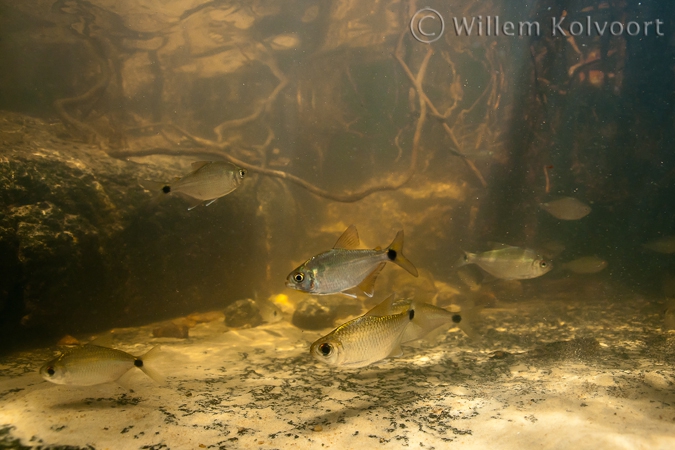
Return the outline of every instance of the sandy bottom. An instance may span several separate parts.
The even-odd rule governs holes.
[[[456,329],[413,347],[404,347],[404,356],[351,372],[333,369],[315,362],[308,353],[309,344],[323,333],[303,331],[286,322],[242,330],[228,330],[221,321],[197,325],[187,340],[151,338],[152,327],[116,330],[115,347],[140,355],[151,346],[161,342],[164,355],[157,368],[168,378],[166,385],[157,385],[137,369],[123,383],[81,388],[58,386],[43,381],[35,371],[54,354],[51,348],[7,356],[0,361],[0,447],[63,446],[121,449],[256,448],[448,448],[449,443],[467,448],[675,449],[675,395],[674,382],[675,335],[661,333],[657,306],[643,299],[629,298],[571,303],[554,299],[512,304],[482,311],[483,342],[472,342]]]

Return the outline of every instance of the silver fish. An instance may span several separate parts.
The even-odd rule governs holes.
[[[656,252],[660,253],[669,254],[675,253],[675,236],[665,236],[665,237],[643,244],[643,248]]]
[[[540,207],[553,216],[562,220],[578,220],[588,215],[592,211],[591,207],[575,198],[569,197],[563,197],[563,198],[545,203],[541,203]]]
[[[494,277],[505,280],[530,279],[541,276],[549,272],[553,267],[552,263],[544,259],[538,254],[534,250],[521,248],[513,246],[504,246],[506,247],[476,254],[467,252],[465,254],[458,263],[459,267],[466,264],[475,264]]]
[[[561,264],[562,269],[578,274],[591,274],[599,272],[605,269],[608,265],[606,261],[596,256],[584,256],[568,262]]]
[[[144,180],[139,180],[139,184],[146,190],[159,192],[164,194],[179,193],[195,199],[187,210],[191,210],[202,203],[208,206],[218,199],[232,192],[240,186],[247,173],[246,169],[241,168],[229,162],[219,161],[199,161],[192,163],[192,172],[169,183]]]
[[[409,308],[397,314],[383,315],[373,315],[369,313],[345,323],[311,345],[310,352],[315,358],[322,362],[333,366],[349,368],[356,368],[363,367],[391,356],[401,354],[400,343],[404,331],[414,317],[414,310]],[[377,306],[387,310],[388,307],[382,304],[391,304],[395,296],[391,296]]]
[[[56,384],[76,386],[87,386],[101,384],[116,381],[131,369],[137,367],[154,380],[161,383],[164,378],[152,368],[152,360],[156,358],[160,347],[155,347],[143,355],[136,357],[120,350],[89,344],[71,350],[44,364],[40,370],[41,376],[46,380]]]
[[[311,258],[288,275],[286,282],[286,287],[318,295],[340,293],[354,297],[357,296],[344,291],[357,287],[368,296],[372,297],[376,278],[387,262],[391,261],[403,268],[417,278],[418,273],[415,267],[402,253],[404,236],[403,231],[399,231],[394,240],[389,247],[383,250],[378,248],[370,250],[364,249],[357,249],[359,242],[358,233],[355,226],[351,225],[338,240],[333,249],[322,253]]]

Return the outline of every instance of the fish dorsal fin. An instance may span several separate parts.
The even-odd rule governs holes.
[[[379,274],[387,263],[382,262],[358,285],[358,288],[364,292],[368,297],[372,297],[374,293],[375,282]]]
[[[201,168],[211,163],[213,161],[196,161],[191,164],[191,167],[193,171],[199,170]]]
[[[488,246],[491,250],[497,250],[511,248],[515,248],[517,247],[511,245],[498,242],[491,241],[487,242]]]
[[[384,316],[391,315],[393,310],[393,306],[395,299],[396,294],[391,294],[390,296],[374,307],[369,310],[364,316]]]
[[[346,230],[340,237],[336,243],[333,248],[338,249],[354,249],[359,248],[360,242],[357,230],[355,225],[350,225]]]

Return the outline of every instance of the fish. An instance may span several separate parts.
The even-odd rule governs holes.
[[[159,353],[159,347],[154,347],[143,355],[137,357],[123,351],[111,348],[94,345],[90,343],[73,349],[62,354],[56,358],[47,362],[40,368],[39,373],[45,380],[59,385],[80,386],[88,386],[102,384],[117,381],[134,367],[141,369],[144,373],[157,382],[162,383],[164,378],[151,366]]]
[[[553,266],[552,262],[543,258],[535,250],[511,246],[504,246],[500,248],[480,253],[476,253],[464,252],[464,256],[462,256],[456,265],[460,267],[467,264],[475,264],[489,274],[497,278],[505,280],[509,280],[532,279],[543,275],[552,270]]]
[[[232,163],[224,161],[200,161],[192,163],[192,172],[169,183],[145,180],[139,180],[140,186],[147,190],[160,193],[160,196],[177,193],[190,197],[192,201],[187,210],[191,210],[202,204],[209,206],[218,199],[236,190],[242,183],[247,173],[246,169],[241,168]]]
[[[607,268],[608,262],[596,256],[585,256],[562,264],[561,268],[577,274],[591,274],[599,272]]]
[[[340,293],[353,297],[357,295],[345,291],[356,287],[369,297],[373,297],[375,280],[388,261],[394,262],[414,276],[418,277],[417,269],[403,254],[404,231],[399,231],[390,246],[383,250],[379,248],[371,249],[358,249],[359,243],[359,236],[355,226],[351,225],[342,235],[331,250],[319,254],[311,258],[294,270],[287,276],[286,283],[287,287],[309,293],[321,295]]]
[[[414,318],[416,312],[410,306],[396,314],[376,315],[368,313],[341,325],[327,335],[314,342],[310,348],[310,354],[321,362],[335,367],[352,368],[358,368],[366,366],[391,356],[401,355],[400,342],[406,328]],[[374,308],[389,309],[394,300],[393,294]]]
[[[542,203],[541,202],[540,207],[547,212],[558,219],[571,221],[580,219],[588,215],[592,211],[591,207],[577,199],[572,197],[563,197],[553,201]]]
[[[310,352],[315,359],[335,367],[354,368],[364,367],[388,357],[399,356],[403,353],[399,345],[420,339],[439,327],[449,324],[457,325],[468,335],[475,339],[477,335],[463,313],[454,313],[430,304],[408,299],[395,300],[395,295],[391,295],[364,315],[342,324],[330,333],[314,342],[310,348]]]
[[[263,321],[270,324],[278,322],[283,319],[283,315],[281,309],[273,302],[269,300],[263,299],[254,300],[255,304],[258,308],[258,310]]]
[[[656,252],[660,253],[669,254],[675,253],[675,236],[665,236],[665,237],[643,244],[643,248]]]
[[[367,312],[366,315],[371,315],[394,314],[403,312],[411,309],[415,311],[414,317],[410,324],[405,329],[400,342],[402,344],[414,341],[423,338],[428,334],[442,326],[449,324],[457,326],[468,336],[472,339],[478,340],[479,336],[473,327],[472,323],[480,309],[475,307],[457,312],[449,311],[431,304],[411,299],[401,299],[390,303],[384,302]]]
[[[462,266],[457,271],[457,275],[460,280],[473,292],[477,291],[481,289],[482,274],[481,274],[479,269],[476,268],[472,269],[468,266]]]
[[[554,258],[556,257],[566,250],[566,246],[561,242],[553,240],[546,242],[538,247],[541,248],[543,255],[547,258]]]

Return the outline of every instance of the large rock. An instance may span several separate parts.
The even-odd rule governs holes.
[[[28,337],[80,332],[130,324],[222,306],[248,292],[251,280],[260,275],[251,261],[262,256],[253,240],[256,233],[254,194],[247,186],[209,206],[187,211],[187,204],[180,197],[153,202],[153,196],[138,187],[137,178],[170,179],[189,170],[189,159],[148,158],[143,164],[111,158],[97,147],[61,140],[58,136],[63,126],[16,114],[0,112],[0,283],[0,338],[4,342],[25,341]]]

